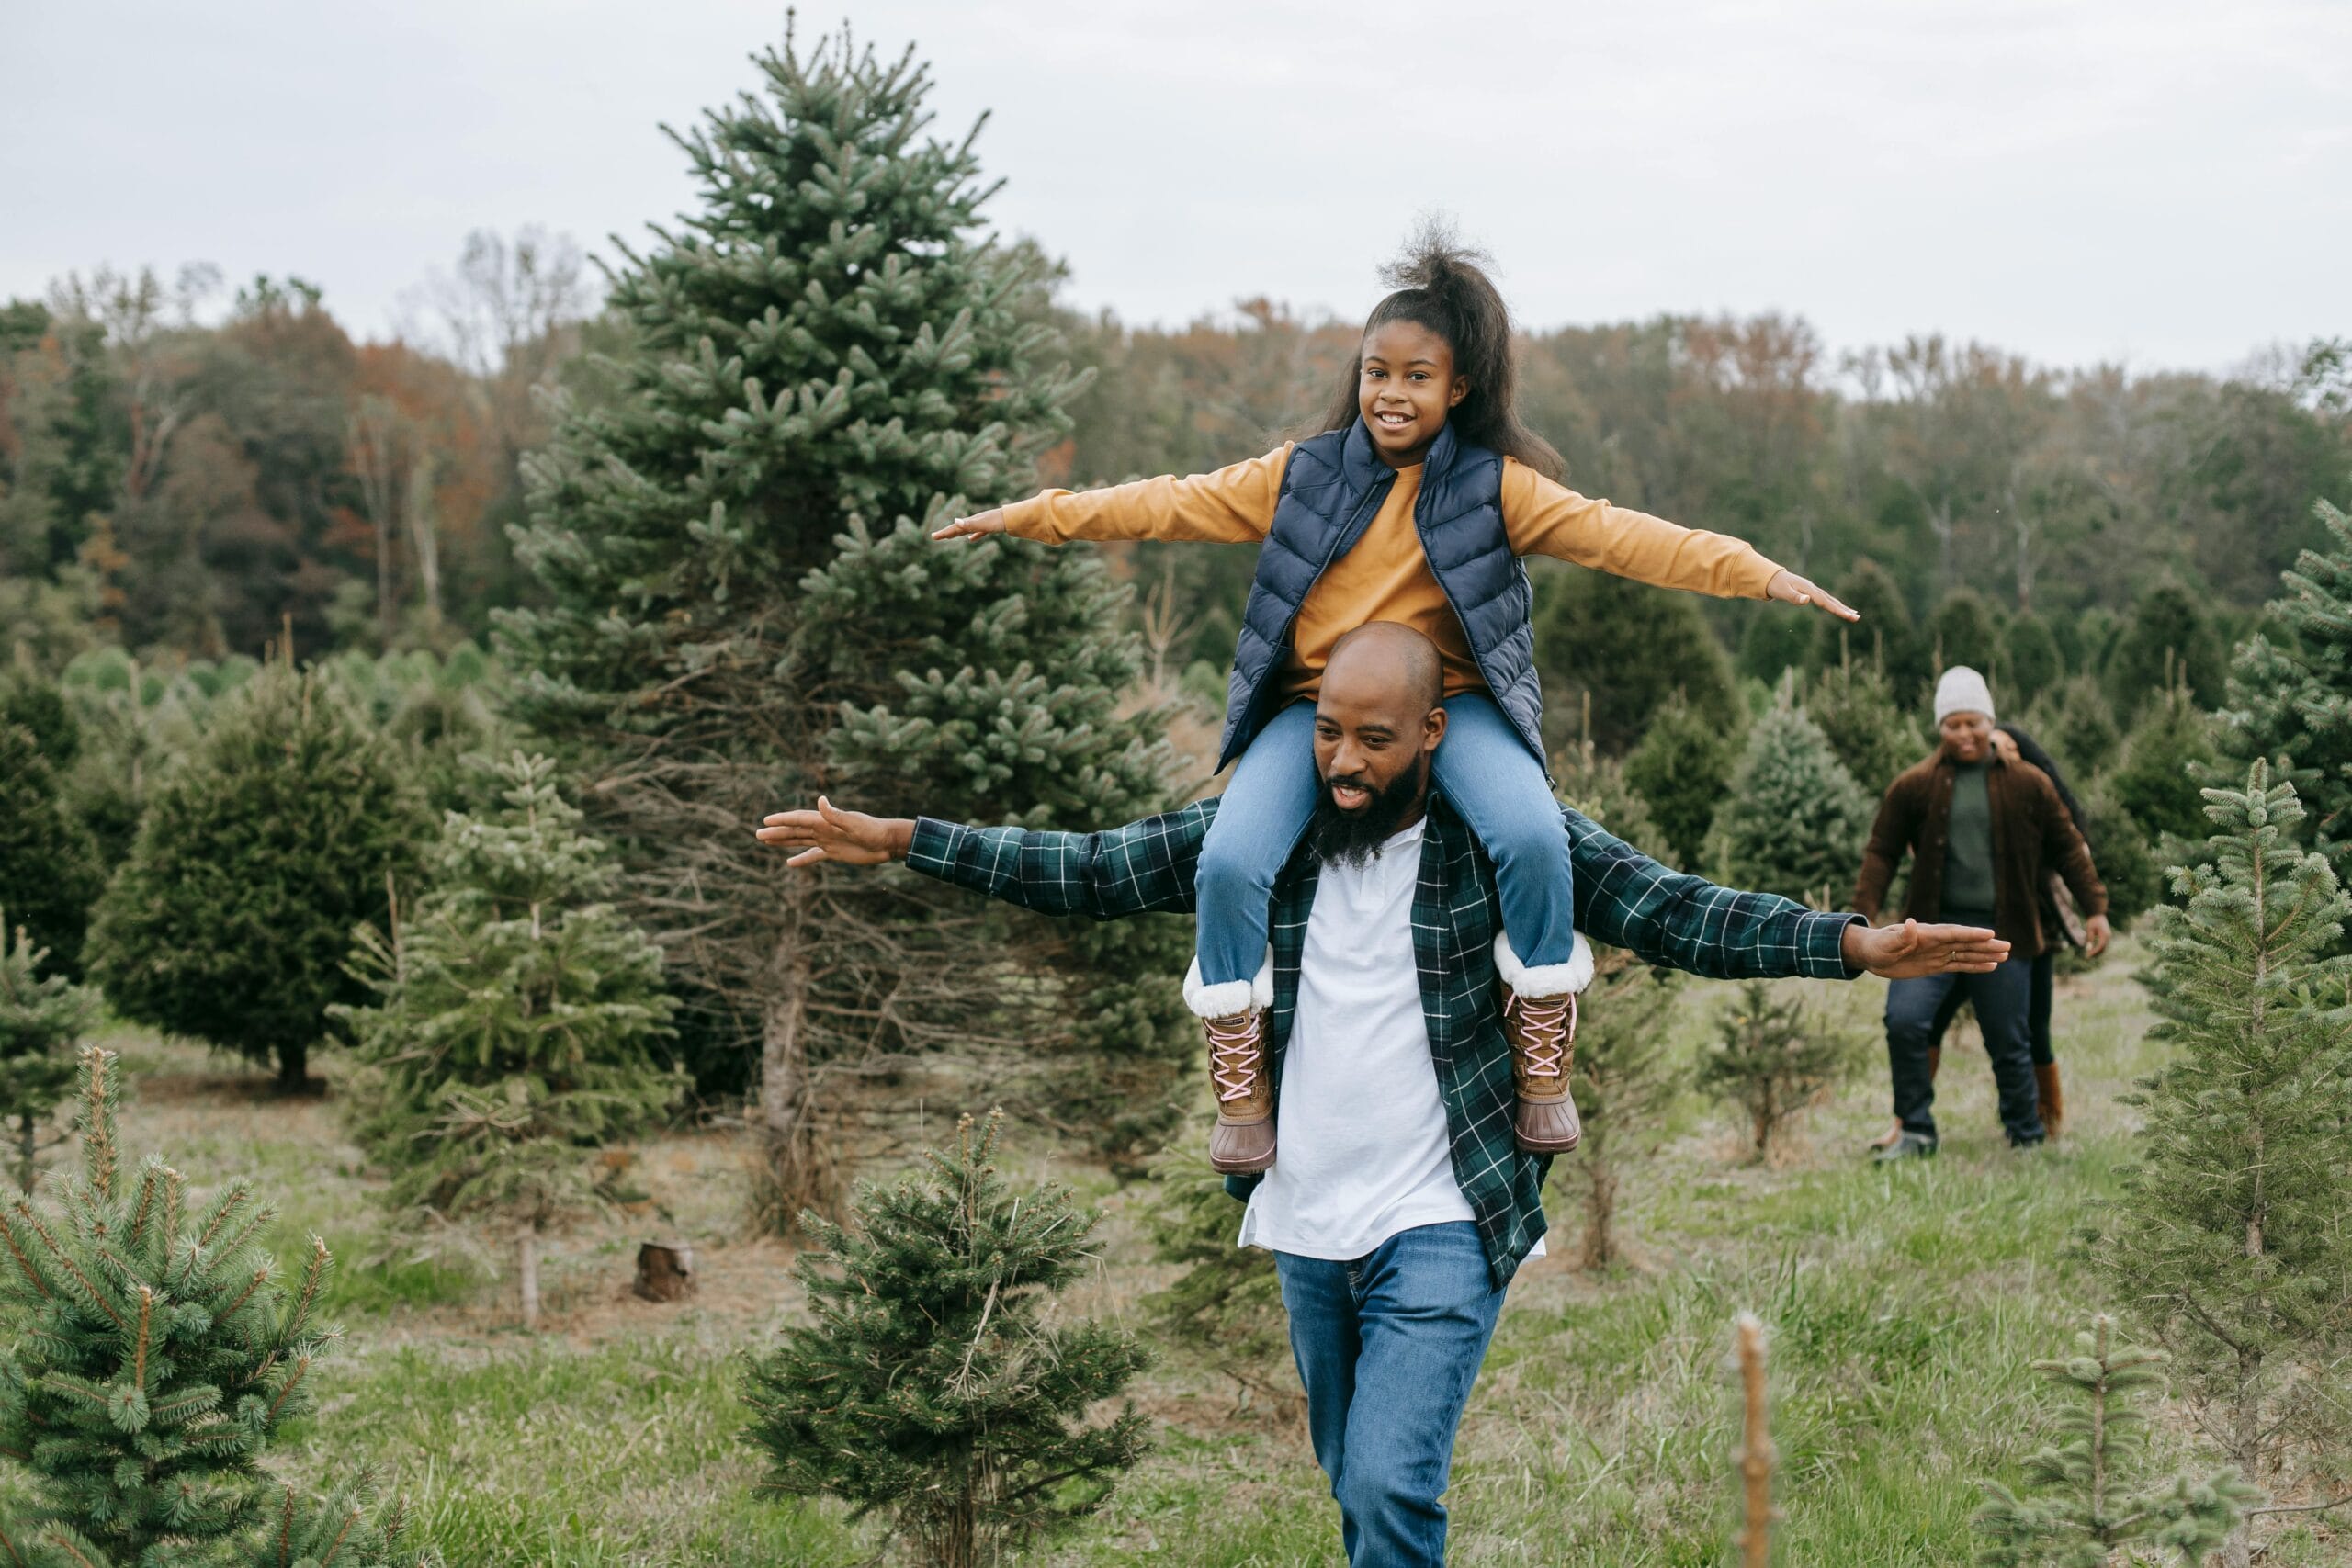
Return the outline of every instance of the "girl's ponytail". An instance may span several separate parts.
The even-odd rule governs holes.
[[[1555,448],[1523,424],[1516,409],[1518,367],[1515,339],[1508,308],[1485,269],[1490,258],[1461,243],[1443,220],[1426,219],[1396,260],[1382,270],[1383,280],[1394,290],[1376,305],[1363,326],[1364,336],[1385,322],[1408,320],[1443,336],[1453,351],[1456,373],[1468,378],[1468,393],[1448,416],[1460,442],[1498,452],[1555,479],[1563,476],[1566,467]],[[1337,394],[1317,430],[1346,429],[1357,418],[1362,339]]]

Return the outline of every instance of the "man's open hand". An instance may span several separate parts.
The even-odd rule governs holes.
[[[1859,613],[1810,581],[1782,569],[1777,571],[1767,584],[1767,595],[1773,600],[1801,605],[1813,605],[1846,622],[1858,622],[1860,618]]]
[[[1954,925],[1925,925],[1907,919],[1898,925],[1874,928],[1857,922],[1846,927],[1841,950],[1848,965],[1893,979],[1990,972],[2009,956],[2010,944],[1985,929]]]
[[[910,819],[878,818],[833,807],[820,795],[816,808],[769,814],[754,836],[763,843],[797,852],[786,863],[796,868],[827,861],[848,865],[875,865],[904,858],[910,848],[915,824]]]

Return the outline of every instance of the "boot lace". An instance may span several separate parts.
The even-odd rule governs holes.
[[[1219,1104],[1248,1097],[1252,1091],[1261,1058],[1258,1014],[1252,1010],[1204,1021],[1205,1032],[1211,1048],[1211,1074]]]
[[[1529,1077],[1560,1077],[1566,1072],[1565,1062],[1573,1044],[1577,1011],[1577,997],[1572,993],[1546,998],[1525,998],[1513,992],[1507,998],[1504,1010],[1507,1019],[1517,1016],[1518,1036]]]

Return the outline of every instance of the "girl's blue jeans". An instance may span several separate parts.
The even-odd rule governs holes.
[[[1520,961],[1530,967],[1569,963],[1573,953],[1574,886],[1569,846],[1561,813],[1542,765],[1488,694],[1460,694],[1443,703],[1449,724],[1432,761],[1434,786],[1470,827],[1495,864],[1505,930]],[[1311,821],[1323,785],[1313,750],[1315,704],[1303,698],[1281,711],[1258,735],[1238,764],[1202,849],[1196,874],[1197,957],[1204,986],[1254,978],[1265,957],[1272,886]]]

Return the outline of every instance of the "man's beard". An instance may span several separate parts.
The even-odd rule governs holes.
[[[1336,806],[1331,793],[1334,783],[1370,787],[1361,776],[1323,780],[1308,830],[1308,845],[1315,859],[1321,865],[1361,866],[1370,863],[1383,843],[1394,836],[1419,799],[1428,765],[1425,758],[1383,788],[1373,791],[1365,805],[1350,812]]]

